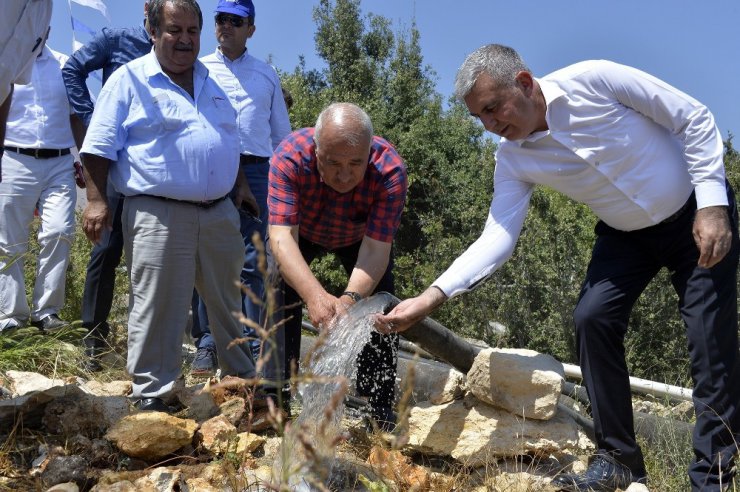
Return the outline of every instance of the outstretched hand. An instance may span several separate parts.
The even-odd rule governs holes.
[[[432,312],[435,308],[444,303],[447,297],[441,290],[435,287],[430,287],[420,295],[416,297],[404,300],[400,303],[387,314],[380,314],[375,316],[375,327],[378,332],[386,334],[402,332],[421,321]]]

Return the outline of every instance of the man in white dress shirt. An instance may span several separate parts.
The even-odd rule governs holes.
[[[588,205],[599,218],[592,257],[574,316],[579,357],[591,402],[598,451],[585,473],[556,476],[552,483],[564,490],[613,490],[646,480],[645,463],[634,433],[629,383],[623,342],[632,305],[649,282],[663,266],[668,269],[679,298],[679,309],[687,327],[697,420],[694,435],[695,460],[688,469],[693,490],[720,491],[731,483],[740,427],[736,273],[738,262],[738,231],[734,194],[725,180],[722,140],[711,113],[699,102],[662,81],[633,68],[606,61],[586,61],[536,79],[513,49],[499,45],[487,45],[470,54],[458,72],[455,93],[487,130],[502,137],[496,153],[495,189],[487,221],[481,236],[422,295],[402,302],[386,316],[378,316],[379,331],[403,331],[451,297],[472,289],[502,265],[512,253],[526,215],[534,185],[546,185]]]
[[[32,62],[44,47],[44,36],[48,29],[52,11],[52,0],[4,0],[2,4],[2,15],[0,15],[0,142],[5,140],[5,127],[12,95],[14,84],[24,85],[30,82]],[[0,181],[2,181],[2,173],[0,165]],[[4,150],[0,148],[0,159]]]
[[[0,185],[0,297],[0,333],[24,325],[29,321],[43,331],[54,331],[66,325],[58,316],[65,299],[65,278],[74,232],[74,206],[76,199],[73,159],[70,149],[74,144],[70,121],[71,112],[60,70],[67,57],[42,45],[42,50],[33,63],[31,79],[29,85],[16,85],[10,106],[2,160],[4,180]],[[23,267],[23,257],[28,248],[29,230],[37,207],[41,218],[38,236],[40,249],[38,257],[36,278],[30,309],[26,297]]]
[[[273,67],[250,54],[247,48],[247,41],[255,32],[255,9],[252,0],[220,0],[215,10],[215,33],[219,45],[215,52],[201,59],[211,76],[226,93],[237,112],[237,119],[241,169],[246,177],[259,208],[255,214],[241,212],[241,231],[245,246],[245,260],[241,275],[242,284],[253,292],[257,299],[264,299],[264,284],[263,273],[258,269],[259,253],[253,241],[254,234],[258,233],[262,242],[267,245],[267,199],[269,159],[273,151],[291,130],[288,113],[277,73]],[[207,324],[207,315],[200,309],[198,323],[194,323],[193,336],[197,341],[199,349],[193,364],[193,372],[206,372],[213,353],[207,354],[209,334]],[[248,295],[243,295],[243,313],[248,319],[265,326],[265,309],[263,303],[257,302]],[[265,376],[272,380],[279,376],[274,373],[278,357],[273,346],[265,347],[275,355],[267,364]],[[260,353],[261,343],[253,328],[247,327],[247,333],[252,339],[251,343],[253,355],[257,358]]]

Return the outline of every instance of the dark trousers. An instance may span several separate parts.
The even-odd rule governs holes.
[[[367,397],[372,409],[391,408],[394,402],[398,338],[397,334],[383,335],[373,331],[370,342],[364,346],[357,359],[357,379],[356,388],[359,396]],[[291,364],[299,362],[300,356],[302,309],[301,299],[295,290],[286,284],[284,297],[285,309],[285,348],[286,374],[290,375]],[[338,258],[349,276],[356,262],[361,242],[333,250],[328,250],[301,237],[299,241],[299,247],[305,261],[309,265],[316,258],[332,251]],[[394,294],[393,263],[392,253],[388,266],[374,293],[382,291]]]
[[[104,339],[108,336],[110,329],[107,321],[110,313],[114,294],[116,269],[120,263],[123,250],[123,238],[121,222],[121,215],[123,208],[124,196],[117,192],[109,185],[107,190],[109,211],[112,216],[112,230],[103,232],[101,241],[93,246],[88,264],[83,294],[81,315],[83,326],[91,330],[91,335]]]
[[[738,342],[736,275],[740,250],[734,194],[728,185],[729,208],[733,239],[731,250],[722,261],[710,269],[697,267],[699,253],[691,233],[697,204],[692,194],[689,208],[674,221],[631,232],[618,231],[599,221],[596,227],[597,236],[580,299],[574,313],[579,357],[592,407],[598,448],[612,454],[639,476],[645,476],[643,456],[635,438],[630,390],[623,342],[631,309],[637,298],[663,266],[670,271],[672,284],[679,297],[679,309],[686,326],[694,387],[693,396],[696,414],[696,424],[693,439],[695,455],[689,474],[694,490],[710,491],[719,490],[720,479],[725,485],[729,479],[740,426],[740,368]]]

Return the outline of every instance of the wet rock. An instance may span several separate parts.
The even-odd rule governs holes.
[[[551,419],[546,421],[523,418],[488,405],[469,395],[463,400],[438,406],[422,404],[410,410],[407,449],[427,454],[449,456],[458,460],[467,466],[481,466],[498,457],[515,456],[527,454],[539,455],[558,454],[577,447],[579,440],[578,427],[574,420],[560,411]]]
[[[50,487],[62,483],[73,482],[83,489],[88,482],[87,471],[89,464],[82,456],[76,455],[71,456],[57,456],[52,458],[41,475],[41,478],[46,487]]]
[[[545,420],[553,417],[557,411],[557,405],[564,381],[564,373],[562,365],[552,356],[525,349],[488,349],[480,352],[476,357],[467,377],[468,388],[479,400],[521,416],[532,419]]]
[[[113,442],[121,451],[130,456],[148,461],[157,460],[170,454],[186,445],[190,444],[197,428],[197,423],[189,419],[182,419],[160,412],[140,412],[125,417],[108,430],[106,438]]]

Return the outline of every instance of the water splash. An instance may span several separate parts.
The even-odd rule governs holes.
[[[363,300],[354,305],[346,315],[338,319],[326,337],[322,338],[304,373],[308,381],[300,385],[303,403],[302,410],[283,439],[278,460],[273,468],[273,477],[283,484],[287,478],[290,490],[301,491],[315,490],[310,484],[312,480],[324,481],[330,476],[337,440],[342,434],[341,423],[344,412],[343,397],[349,382],[355,380],[357,369],[357,356],[370,340],[373,329],[373,314],[380,312],[378,305]]]

